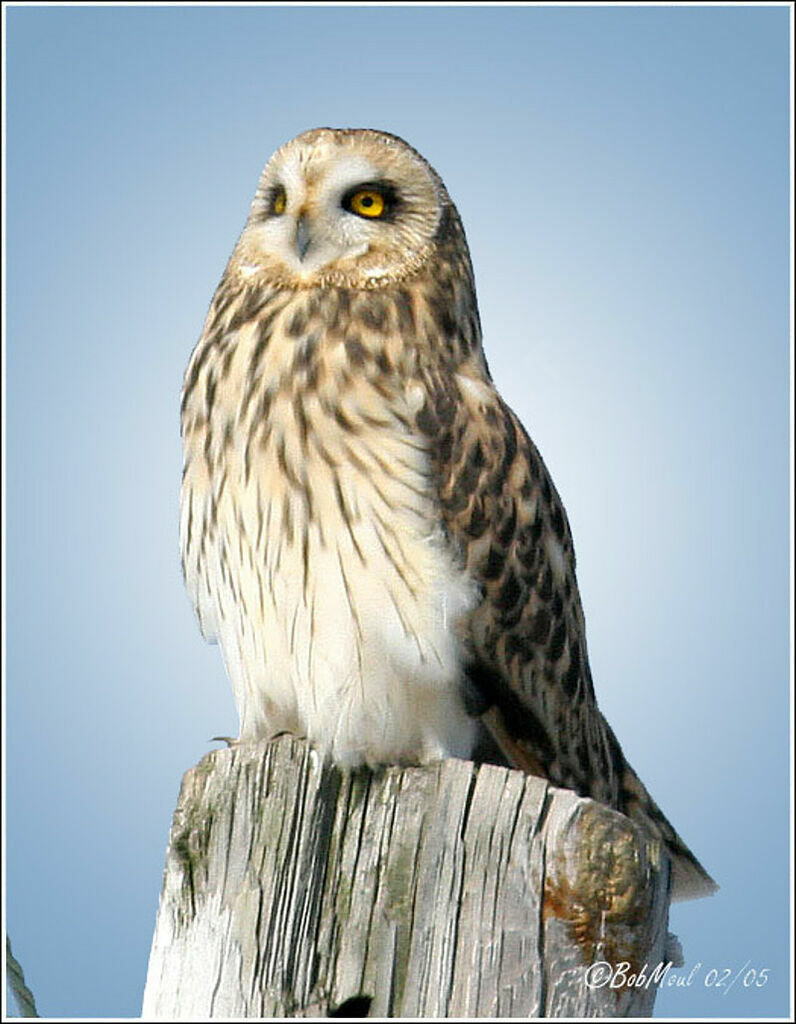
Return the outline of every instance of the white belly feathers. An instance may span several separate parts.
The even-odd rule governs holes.
[[[214,383],[213,422],[217,424],[209,454],[185,429],[186,463],[181,531],[186,579],[206,635],[217,633],[238,705],[241,741],[249,741],[285,730],[308,737],[341,764],[427,761],[448,755],[469,757],[475,731],[460,699],[463,653],[456,623],[474,607],[477,593],[446,547],[431,498],[429,456],[422,438],[410,431],[408,395],[394,396],[401,409],[365,380],[352,383],[331,403],[322,388],[298,390],[282,381],[260,382],[257,394],[241,416],[242,378],[255,333],[243,328],[225,378]],[[206,360],[206,373],[214,374],[213,359]]]

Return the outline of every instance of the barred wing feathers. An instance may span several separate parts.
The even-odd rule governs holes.
[[[641,822],[664,841],[673,863],[673,899],[693,898],[713,892],[717,887],[682,841],[626,761],[616,737],[597,706],[589,667],[584,620],[576,578],[572,535],[563,505],[542,459],[522,425],[493,388],[482,362],[462,365],[456,374],[431,373],[426,382],[427,399],[417,424],[431,440],[444,527],[482,591],[482,601],[470,618],[468,639],[472,660],[468,671],[469,700],[508,763],[614,807]]]

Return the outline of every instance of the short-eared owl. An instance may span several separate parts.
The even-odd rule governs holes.
[[[184,573],[205,637],[219,640],[239,710],[241,742],[288,731],[306,736],[340,764],[423,762],[447,756],[484,757],[533,772],[648,822],[665,841],[673,858],[674,895],[686,898],[715,888],[629,767],[596,703],[588,661],[571,534],[562,503],[535,445],[494,388],[483,354],[471,263],[460,218],[440,178],[421,156],[398,137],[377,131],[317,129],[279,148],[263,172],[250,214],[220,283],[186,373],[181,404],[185,454],[180,530]]]

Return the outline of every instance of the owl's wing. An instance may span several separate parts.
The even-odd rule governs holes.
[[[482,600],[470,619],[469,705],[482,719],[508,763],[610,805],[647,824],[664,839],[672,856],[675,899],[713,892],[716,887],[665,818],[625,760],[620,745],[597,707],[588,661],[584,621],[576,579],[572,537],[564,508],[540,455],[514,413],[505,404],[479,366],[471,374],[463,367],[456,374],[432,376],[426,383],[427,398],[417,424],[432,441],[440,507],[447,534],[481,588]]]

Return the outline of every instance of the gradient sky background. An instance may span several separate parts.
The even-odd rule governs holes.
[[[711,900],[673,907],[671,921],[697,982],[659,995],[658,1016],[756,1017],[788,1014],[789,800],[789,12],[786,7],[410,8],[7,8],[7,925],[42,1015],[137,1016],[140,1009],[170,821],[182,773],[208,751],[210,736],[236,733],[236,714],[218,649],[203,644],[182,585],[178,558],[179,397],[182,375],[211,297],[246,215],[261,167],[279,143],[320,125],[385,128],[406,138],[437,167],[462,215],[473,256],[488,358],[494,378],[539,445],[565,503],[574,533],[595,684],[600,702],[633,765],[723,889]],[[769,970],[765,987],[706,988],[708,970]]]

